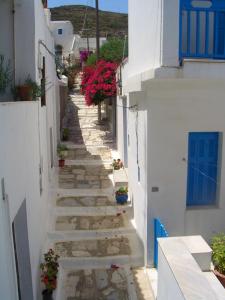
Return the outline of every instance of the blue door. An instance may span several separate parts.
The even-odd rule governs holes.
[[[225,12],[218,12],[216,13],[215,30],[215,58],[224,58],[225,52]]]
[[[219,132],[196,132],[194,133],[189,133],[188,158],[188,169],[187,192],[187,206],[191,206],[212,205],[216,203],[217,197],[217,190],[218,182],[217,184],[218,170],[218,156],[219,136]]]

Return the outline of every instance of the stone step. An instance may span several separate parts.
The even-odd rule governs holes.
[[[123,235],[118,231],[116,235],[110,232],[108,232],[105,236],[96,238],[96,236],[88,239],[82,239],[78,240],[78,237],[74,233],[70,240],[56,240],[52,241],[55,252],[60,256],[60,260],[62,261],[78,262],[81,260],[89,260],[90,263],[97,262],[99,259],[104,258],[109,261],[113,258],[116,258],[122,260],[123,258],[130,259],[130,262],[132,262],[132,258],[136,258],[143,259],[142,250],[143,252],[142,246],[138,240],[135,234],[128,234]]]
[[[79,241],[93,239],[99,239],[107,237],[105,236],[112,238],[116,238],[119,236],[124,235],[124,236],[135,233],[135,229],[133,227],[129,226],[127,227],[119,228],[115,230],[116,229],[108,229],[102,230],[104,229],[98,230],[75,230],[77,231],[72,230],[68,231],[57,231],[51,230],[53,231],[48,232],[48,237],[52,242],[57,241],[75,241],[73,240]]]
[[[87,230],[91,230],[89,231],[96,230],[118,229],[120,228],[129,227],[129,222],[127,218],[126,219],[125,214],[121,214],[119,213],[116,215],[94,216],[79,216],[75,215],[71,216],[72,215],[66,216],[59,216],[56,218],[55,227],[56,231],[71,231],[71,230],[75,231],[80,230],[82,231]]]
[[[125,214],[127,218],[131,219],[133,215],[132,212],[132,207],[130,202],[125,203],[127,204],[122,205],[116,204],[115,198],[113,203],[112,201],[111,205],[93,206],[58,206],[51,208],[51,214],[56,217],[59,216],[75,216],[73,215],[80,216],[108,216],[120,214]]]
[[[94,146],[98,147],[105,146],[109,146],[114,143],[114,140],[111,138],[108,139],[108,138],[103,139],[103,140],[99,138],[89,137],[84,138],[82,137],[76,137],[76,135],[73,135],[72,137],[71,135],[69,141],[74,143],[74,144],[79,146],[80,145],[86,145],[87,147]]]
[[[65,158],[68,160],[108,160],[112,159],[111,152],[109,148],[107,147],[91,147],[93,148],[69,149]]]
[[[72,165],[61,168],[60,167],[58,179],[59,177],[59,188],[70,189],[78,188],[79,189],[91,189],[112,188],[112,181],[109,177],[110,174],[112,174],[112,167],[109,165]]]
[[[58,294],[57,300],[124,300],[138,300],[135,290],[135,285],[133,275],[130,266],[122,266],[118,268],[112,266],[107,268],[83,269],[85,268],[77,269],[62,269],[62,279],[59,284],[60,288]]]
[[[115,206],[117,205],[115,200],[111,197],[107,196],[77,196],[73,197],[69,196],[71,197],[63,197],[59,198],[56,202],[56,205],[59,207],[93,207],[98,206],[96,207],[105,206]]]

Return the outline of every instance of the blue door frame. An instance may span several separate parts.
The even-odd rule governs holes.
[[[160,238],[164,238],[169,236],[164,226],[161,222],[160,219],[155,218],[154,221],[154,265],[156,269],[158,266],[158,243],[157,239]]]

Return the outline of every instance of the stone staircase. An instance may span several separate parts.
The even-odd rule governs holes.
[[[83,96],[75,93],[68,104],[66,118],[66,125],[70,130],[69,140],[66,144],[69,148],[65,168],[59,169],[58,178],[58,187],[56,191],[56,198],[51,209],[53,231],[48,234],[50,246],[60,255],[60,274],[58,282],[57,300],[119,300],[132,299],[137,300],[134,284],[132,267],[143,266],[143,250],[132,224],[132,207],[129,202],[124,206],[117,205],[114,196],[114,179],[112,167],[112,155],[110,147],[113,143],[112,137],[106,126],[101,126],[94,124],[97,120],[97,112],[96,108],[85,106]]]

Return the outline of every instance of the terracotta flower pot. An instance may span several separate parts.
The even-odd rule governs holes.
[[[225,275],[224,275],[220,273],[216,270],[214,270],[214,274],[215,274],[217,278],[223,286],[225,289]]]
[[[53,300],[52,294],[53,292],[46,289],[47,290],[45,290],[42,292],[43,300]]]
[[[21,85],[20,87],[19,85],[17,89],[19,98],[21,101],[32,101],[32,90],[31,86],[27,85]]]
[[[61,168],[65,166],[65,160],[64,159],[60,159],[59,162],[59,167],[61,167]]]

